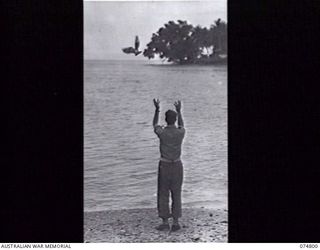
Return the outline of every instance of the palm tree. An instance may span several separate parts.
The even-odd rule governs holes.
[[[210,26],[211,41],[212,46],[213,44],[214,49],[214,53],[226,53],[227,51],[227,24],[219,19],[214,22],[215,24]]]
[[[158,55],[162,59],[172,62],[181,64],[202,62],[203,60],[208,61],[207,59],[215,55],[214,50],[219,51],[226,51],[226,46],[227,36],[226,38],[227,24],[219,19],[214,22],[209,29],[205,27],[203,28],[199,25],[195,27],[185,21],[179,20],[177,22],[171,21],[167,23],[156,32],[152,34],[151,41],[147,44],[147,48],[144,50],[143,55],[151,59]]]

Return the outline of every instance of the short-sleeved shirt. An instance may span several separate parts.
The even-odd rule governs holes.
[[[181,149],[182,143],[185,133],[185,129],[182,127],[177,127],[174,125],[169,125],[165,127],[159,125],[155,125],[157,126],[154,126],[154,132],[156,133],[160,140],[160,153],[162,158],[173,161],[179,159],[181,155]]]

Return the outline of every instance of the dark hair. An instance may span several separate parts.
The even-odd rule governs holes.
[[[169,111],[166,111],[165,115],[165,119],[168,125],[172,125],[175,124],[177,118],[177,114],[176,112],[172,110],[167,110]]]

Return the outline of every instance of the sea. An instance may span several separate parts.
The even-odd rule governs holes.
[[[227,173],[227,66],[201,65],[171,65],[155,62],[144,60],[85,60],[84,66],[84,211],[95,211],[137,208],[156,208],[157,178],[159,151],[159,140],[153,131],[152,123],[154,112],[153,98],[159,98],[161,107],[160,124],[165,125],[164,114],[167,109],[174,109],[173,103],[177,100],[182,100],[182,112],[185,125],[186,133],[182,147],[182,159],[184,167],[184,178],[182,194],[183,207],[202,207],[218,209],[227,209],[228,182]]]

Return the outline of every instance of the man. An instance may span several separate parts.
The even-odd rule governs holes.
[[[180,229],[179,220],[181,216],[181,190],[183,179],[183,166],[180,158],[181,154],[181,147],[185,132],[181,111],[181,102],[179,101],[175,102],[174,105],[177,111],[169,110],[165,113],[165,119],[168,126],[164,127],[158,125],[160,106],[160,101],[155,99],[154,98],[155,112],[153,122],[154,131],[160,139],[160,153],[161,155],[159,163],[158,178],[158,202],[157,204],[159,217],[162,218],[162,224],[155,228],[161,231],[170,229],[168,218],[173,217],[173,223],[170,231],[176,231]],[[169,192],[171,192],[172,204],[170,214],[169,207]],[[178,116],[178,128],[175,124]]]

